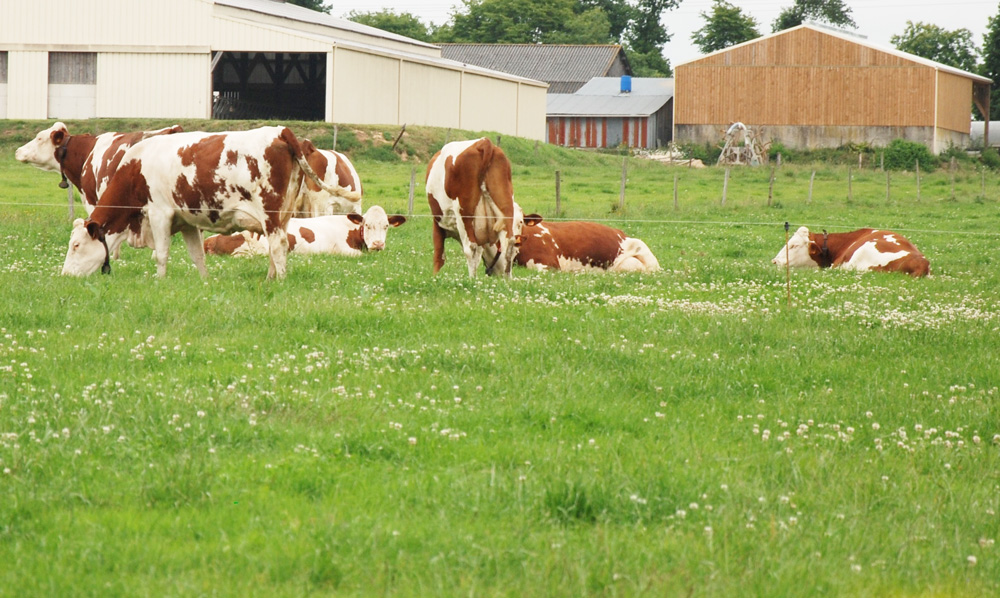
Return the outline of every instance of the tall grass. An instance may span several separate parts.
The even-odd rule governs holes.
[[[299,596],[323,595],[980,596],[1000,594],[998,366],[997,180],[982,199],[979,176],[959,177],[954,201],[947,171],[925,176],[920,202],[904,194],[909,175],[898,174],[898,198],[879,196],[884,173],[854,171],[854,200],[846,201],[846,168],[819,169],[811,203],[805,202],[812,166],[783,165],[768,207],[769,170],[733,170],[726,205],[720,205],[722,171],[678,169],[630,159],[625,212],[617,211],[621,157],[560,150],[504,136],[519,204],[551,218],[554,213],[554,170],[561,170],[565,217],[607,220],[648,242],[666,270],[659,274],[586,276],[516,271],[513,280],[468,279],[458,244],[448,243],[448,262],[437,278],[431,275],[430,231],[420,161],[357,161],[368,203],[405,213],[411,168],[418,169],[414,219],[390,233],[387,250],[357,258],[291,256],[286,281],[265,282],[266,259],[210,259],[208,280],[200,280],[177,239],[165,279],[158,280],[149,253],[125,248],[111,275],[80,279],[59,277],[68,235],[65,200],[55,176],[13,162],[11,141],[0,152],[0,566],[0,595]],[[783,244],[785,222],[842,230],[868,225],[903,229],[931,260],[931,278],[820,271],[792,271],[790,308],[784,274],[768,262]],[[673,208],[673,175],[680,178],[678,209]]]

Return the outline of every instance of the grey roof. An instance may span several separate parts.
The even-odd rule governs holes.
[[[620,93],[620,78],[594,78],[574,94],[547,94],[547,116],[598,116],[621,117],[647,117],[657,112],[673,98],[673,79],[661,78],[632,78],[632,93]]]
[[[333,28],[404,43],[430,48],[434,48],[434,45],[393,33],[344,19],[337,18],[325,13],[312,10],[282,1],[270,0],[214,0],[215,4],[223,5],[281,18]]]
[[[580,84],[593,78],[607,75],[617,60],[624,60],[627,70],[631,71],[620,45],[561,45],[539,44],[441,44],[442,57],[473,65],[550,83],[549,93],[570,93],[579,88]]]

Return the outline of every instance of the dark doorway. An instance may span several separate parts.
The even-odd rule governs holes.
[[[213,119],[265,119],[326,120],[326,54],[322,53],[220,52],[213,57]]]

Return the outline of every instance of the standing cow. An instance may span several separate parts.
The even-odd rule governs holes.
[[[486,274],[492,275],[498,272],[505,276],[509,276],[517,249],[516,238],[523,224],[523,213],[514,201],[510,162],[500,148],[493,145],[489,139],[482,138],[477,140],[454,142],[445,145],[431,160],[427,170],[426,189],[433,219],[434,273],[438,272],[444,263],[444,241],[446,237],[456,238],[460,241],[467,260],[470,277],[475,277],[480,260],[486,265]]]
[[[300,217],[313,217],[333,214],[362,213],[362,203],[363,191],[360,179],[354,166],[346,155],[335,151],[319,149],[308,139],[303,139],[302,148],[311,169],[329,186],[339,186],[357,194],[357,199],[351,199],[342,195],[334,195],[329,193],[315,181],[308,177],[303,181],[306,188],[303,192],[304,200],[304,209],[300,212]]]
[[[642,240],[629,237],[622,231],[599,223],[579,221],[542,223],[540,215],[525,215],[525,222],[516,259],[518,264],[532,269],[543,270],[548,269],[570,271],[605,270],[619,272],[637,271],[654,272],[660,269],[657,259]]]
[[[928,261],[908,239],[894,232],[867,228],[845,233],[810,233],[808,228],[804,226],[799,228],[771,262],[781,266],[828,268],[835,267],[859,271],[885,271],[902,272],[915,277],[927,276],[930,270]]]
[[[222,232],[245,229],[268,237],[271,257],[268,278],[285,276],[288,243],[285,229],[292,214],[301,207],[302,176],[309,175],[324,186],[305,160],[300,144],[291,130],[284,127],[263,127],[255,130],[223,133],[181,133],[150,138],[132,147],[125,153],[115,174],[88,221],[75,224],[63,270],[63,274],[88,275],[99,269],[109,271],[107,256],[121,241],[123,232],[141,233],[146,221],[153,244],[158,276],[165,276],[171,235],[178,231],[183,234],[189,254],[202,276],[206,276],[201,229]],[[356,198],[359,194],[331,186],[328,192]]]
[[[303,254],[328,254],[358,257],[365,251],[382,251],[385,247],[388,227],[398,227],[407,220],[401,215],[387,215],[382,206],[371,206],[363,215],[354,213],[306,218],[290,218],[287,228],[289,252]],[[267,239],[246,230],[236,234],[210,236],[204,240],[205,252],[212,254],[242,256],[263,255],[269,252]]]

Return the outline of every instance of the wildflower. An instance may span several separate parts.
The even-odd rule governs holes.
[[[970,566],[975,566],[977,563],[977,558],[973,555],[969,555],[966,560]]]

